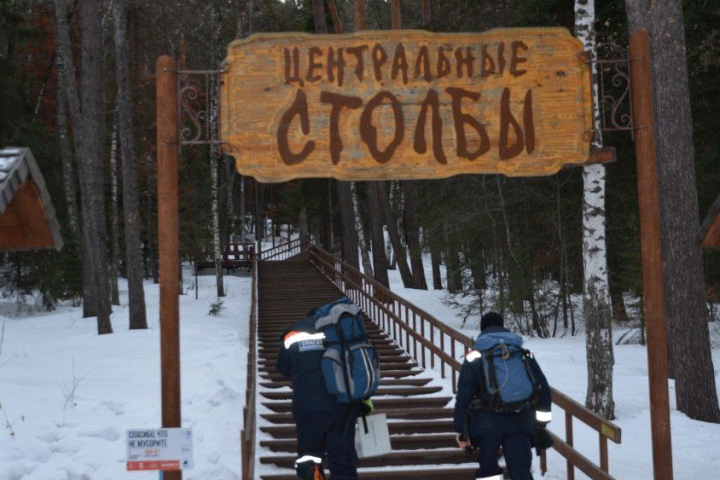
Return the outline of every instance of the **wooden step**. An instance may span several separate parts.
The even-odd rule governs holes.
[[[389,396],[398,396],[409,397],[417,395],[421,395],[437,393],[443,390],[442,386],[416,386],[412,387],[380,387],[372,396],[374,402],[378,400],[378,397]],[[293,391],[289,390],[284,390],[280,391],[271,391],[259,392],[263,397],[272,400],[291,400]]]
[[[410,421],[404,420],[392,420],[388,421],[388,428],[391,435],[430,434],[442,432],[449,432],[453,431],[453,423],[452,418],[445,418],[438,420],[414,420]],[[259,428],[262,432],[266,433],[276,439],[287,438],[295,438],[296,434],[296,429],[294,423],[290,424],[270,425]]]
[[[417,368],[412,369],[390,370],[381,370],[381,378],[404,378],[413,377],[424,373],[424,371]],[[285,381],[287,379],[277,372],[273,366],[271,367],[263,368],[261,372],[259,370],[260,376],[263,380],[276,381]]]
[[[373,403],[376,409],[380,410],[414,408],[438,408],[446,406],[453,399],[450,397],[438,396],[436,397],[388,398],[373,398]],[[268,401],[261,404],[275,413],[281,413],[290,410],[290,401]]]
[[[455,434],[452,430],[448,433],[425,434],[411,435],[391,435],[390,440],[393,451],[398,450],[427,450],[444,448],[449,449],[455,446]],[[297,451],[297,443],[295,438],[288,438],[286,439],[280,439],[264,440],[260,441],[260,446],[268,449],[273,452],[291,453]],[[454,450],[460,450],[455,447]]]
[[[358,471],[358,480],[438,480],[442,479],[453,480],[468,480],[472,479],[477,468],[477,464],[464,466],[441,467],[429,468],[425,465],[413,466],[406,466],[389,469],[364,470]],[[282,474],[261,475],[261,480],[298,480],[293,470],[288,470],[288,473]]]
[[[399,379],[383,377],[380,381],[380,386],[424,386],[433,380],[430,378],[401,378]],[[277,381],[261,382],[258,384],[264,388],[275,389],[287,387],[291,387],[291,383],[289,380]]]
[[[405,451],[395,451],[379,457],[360,459],[357,465],[358,469],[377,467],[391,467],[406,466],[416,464],[420,461],[423,465],[464,464],[477,468],[477,464],[474,455],[465,453],[465,451],[455,447],[450,447],[446,448],[439,448],[427,450]],[[273,464],[283,468],[293,468],[297,455],[289,454],[291,455],[268,455],[261,457],[261,463],[266,464]]]
[[[445,418],[452,418],[454,414],[454,409],[447,407],[441,407],[419,408],[410,407],[405,409],[385,409],[376,407],[376,413],[385,413],[389,420],[395,419],[416,420],[435,420]],[[260,417],[273,424],[290,424],[294,425],[294,420],[289,410],[285,412],[270,413],[261,414]]]

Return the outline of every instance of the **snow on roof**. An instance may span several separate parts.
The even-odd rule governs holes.
[[[31,228],[27,232],[19,231],[14,236],[17,240],[9,244],[0,241],[0,250],[15,250],[45,248],[54,248],[59,251],[63,246],[59,223],[47,189],[44,178],[29,148],[21,147],[6,147],[0,149],[0,221],[3,218],[19,190],[30,180],[35,187],[33,191],[38,203],[37,208],[42,214],[44,218],[44,224],[52,242],[45,242],[39,246],[36,238],[32,238],[34,233]],[[3,227],[8,229],[13,227],[5,225]]]

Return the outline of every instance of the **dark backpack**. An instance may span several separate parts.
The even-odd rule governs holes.
[[[482,349],[478,348],[479,339],[475,347],[481,355],[479,359],[484,376],[484,385],[481,385],[477,397],[471,404],[471,409],[501,412],[512,412],[535,406],[538,400],[541,387],[530,366],[531,353],[517,344],[506,342],[502,338],[490,348]]]
[[[316,330],[323,332],[325,336],[324,343],[325,351],[322,358],[322,369],[328,391],[335,396],[341,404],[369,398],[378,388],[380,376],[378,358],[374,346],[369,342],[363,322],[362,310],[351,302],[349,298],[344,298],[318,308],[311,315]]]

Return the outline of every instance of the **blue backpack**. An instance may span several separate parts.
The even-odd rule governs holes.
[[[369,342],[363,323],[363,315],[361,309],[352,303],[349,298],[345,297],[318,308],[310,316],[316,330],[323,332],[325,336],[324,343],[325,351],[322,358],[322,369],[328,391],[342,404],[369,398],[378,388],[380,376],[378,358],[374,346]]]
[[[501,412],[512,412],[535,406],[539,397],[541,387],[532,370],[530,363],[531,353],[522,347],[522,339],[519,335],[509,332],[494,332],[480,335],[475,343],[475,348],[480,354],[479,360],[484,374],[484,383],[480,389],[476,400],[472,402],[472,409]]]

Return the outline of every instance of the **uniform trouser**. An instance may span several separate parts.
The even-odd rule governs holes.
[[[354,442],[355,426],[355,415],[346,413],[331,415],[314,416],[296,421],[298,453],[298,459],[306,454],[321,458],[327,458],[327,462],[331,475],[331,480],[357,480],[356,464],[357,462]]]
[[[488,432],[473,438],[473,445],[479,448],[478,455],[479,468],[476,472],[476,478],[490,478],[504,472],[499,466],[497,454],[501,445],[509,475],[512,480],[534,480],[531,473],[532,459],[532,454],[529,435],[524,432],[505,432],[499,429],[498,431]]]

